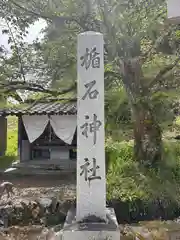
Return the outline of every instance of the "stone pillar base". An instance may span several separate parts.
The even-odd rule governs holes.
[[[120,240],[120,232],[114,210],[115,209],[109,208],[106,209],[107,222],[105,223],[87,222],[89,223],[80,223],[76,222],[76,209],[74,208],[70,210],[69,211],[67,215],[63,230],[62,239],[63,240]]]

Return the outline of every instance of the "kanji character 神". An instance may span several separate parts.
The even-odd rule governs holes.
[[[93,133],[93,142],[95,146],[97,139],[97,131],[99,131],[100,127],[102,124],[100,120],[97,120],[97,116],[95,113],[93,116],[93,122],[89,123],[87,122],[83,124],[80,128],[85,130],[82,131],[82,135],[84,135],[87,139],[88,137],[88,130],[91,133]],[[89,115],[88,117],[86,114],[85,119],[89,119]]]

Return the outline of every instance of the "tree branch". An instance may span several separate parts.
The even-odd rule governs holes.
[[[26,81],[24,70],[23,64],[19,51],[16,41],[10,26],[5,16],[4,17],[5,21],[7,25],[12,38],[12,40],[13,40],[17,55],[19,60],[20,66],[20,73],[22,77],[24,82]]]
[[[46,93],[52,95],[52,96],[56,96],[68,93],[76,89],[76,84],[68,88],[64,89],[60,91],[46,88],[38,84],[32,83],[27,83],[16,81],[12,81],[14,82],[5,83],[7,84],[0,83],[0,87],[1,87],[3,93],[6,94],[10,93],[11,91],[24,90],[36,92]]]
[[[19,4],[13,0],[9,0],[13,5],[28,13],[37,17],[42,18],[46,20],[51,20],[51,18],[47,16],[39,14],[40,13],[35,12],[24,7]]]
[[[34,11],[30,10],[23,6],[17,3],[13,0],[9,0],[12,4],[18,8],[19,8],[27,13],[31,15],[33,15],[39,18],[41,18],[47,21],[58,20],[60,21],[58,22],[64,22],[69,20],[70,22],[70,20],[74,21],[76,20],[72,17],[60,16],[53,15],[49,16],[41,13],[38,13]]]
[[[158,79],[162,79],[165,74],[166,74],[174,68],[178,64],[180,60],[180,55],[172,64],[168,65],[161,70],[159,72],[156,76],[152,81],[149,86],[149,88],[151,88],[160,80]]]
[[[87,31],[91,29],[87,28],[84,22],[80,20],[75,17],[69,16],[59,16],[53,15],[49,16],[44,14],[35,12],[24,7],[17,3],[13,0],[9,0],[13,5],[19,8],[27,13],[31,15],[33,15],[39,18],[41,18],[47,21],[58,21],[59,24],[65,23],[65,22],[69,21],[73,22],[77,24],[85,31]],[[98,20],[94,20],[94,22],[98,23],[102,23]]]

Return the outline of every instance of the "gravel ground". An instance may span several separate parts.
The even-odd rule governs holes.
[[[71,175],[71,177],[67,176],[61,176],[61,178],[56,176],[34,176],[16,177],[12,176],[8,177],[0,177],[0,184],[3,180],[11,182],[14,184],[14,195],[9,199],[7,199],[7,195],[4,193],[0,201],[0,206],[7,204],[8,201],[18,202],[22,199],[26,200],[33,200],[42,197],[55,196],[62,201],[66,200],[70,200],[74,198],[76,193],[76,186],[75,177]],[[0,240],[33,240],[40,239],[45,240],[49,240],[53,239],[49,236],[44,236],[38,239],[37,236],[41,235],[43,231],[47,231],[46,227],[40,226],[29,226],[25,227],[15,226],[9,228],[6,233],[0,231]]]
[[[76,187],[75,178],[74,176],[68,177],[70,176],[66,176],[62,177],[65,179],[60,179],[56,176],[27,176],[17,178],[19,177],[0,178],[0,184],[3,180],[12,182],[14,185],[14,191],[15,195],[10,198],[9,200],[15,200],[21,198],[30,199],[34,199],[38,197],[46,197],[54,195],[55,197],[56,195],[59,200],[70,200],[74,198],[76,193]],[[7,201],[7,197],[5,193],[0,200],[0,204],[4,204],[4,201]]]

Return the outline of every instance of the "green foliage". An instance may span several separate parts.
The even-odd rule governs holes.
[[[106,103],[105,107],[106,113],[106,128],[107,134],[111,136],[114,140],[116,139],[119,141],[128,140],[132,139],[133,135],[133,124],[131,114],[131,107],[128,101],[128,97],[125,91],[122,87],[111,89],[106,92]],[[175,118],[174,111],[172,106],[174,101],[177,97],[177,93],[175,94],[170,94],[166,92],[159,91],[151,95],[151,101],[154,114],[158,122],[164,130],[168,130],[168,125],[172,125]],[[174,126],[178,126],[174,122]]]
[[[6,156],[12,156],[16,158],[17,154],[17,129],[15,130],[10,130],[8,131],[7,140],[8,143],[7,146]]]
[[[158,92],[154,94],[153,94],[151,98],[152,104],[153,104],[154,112],[155,115],[157,119],[160,124],[167,122],[172,122],[174,119],[174,114],[172,106],[173,101],[172,100],[169,96],[168,93],[162,92]]]
[[[141,199],[145,197],[145,193],[140,190],[139,187],[140,182],[142,182],[142,177],[140,173],[138,173],[138,163],[134,162],[133,159],[133,148],[132,143],[124,142],[114,142],[109,139],[106,143],[106,150],[109,154],[110,158],[110,162],[109,167],[107,179],[107,198],[110,199],[114,199],[112,198],[119,199],[125,201],[129,200],[132,201],[140,198]]]
[[[115,88],[110,90],[106,92],[106,103],[105,107],[106,111],[106,115],[107,129],[117,129],[121,127],[123,123],[124,124],[130,124],[131,122],[131,113],[127,95],[123,87],[118,87],[120,88]]]
[[[14,117],[9,117],[8,119],[8,123],[7,140],[7,149],[5,155],[0,157],[0,169],[5,169],[11,165],[11,163],[17,160],[17,150],[18,146],[17,139],[17,119]]]
[[[122,201],[129,201],[133,203],[136,200],[142,200],[145,202],[162,201],[164,206],[168,205],[169,202],[177,202],[179,205],[180,195],[179,187],[180,181],[180,144],[177,142],[164,142],[164,148],[163,161],[161,162],[156,170],[152,169],[144,169],[138,162],[134,161],[133,156],[133,144],[129,142],[113,142],[112,139],[108,139],[106,143],[106,150],[108,154],[109,152],[110,161],[107,179],[107,195],[108,199],[119,199]]]
[[[175,118],[177,119],[174,120],[174,124],[176,128],[178,128],[180,131],[180,117],[179,116]]]

